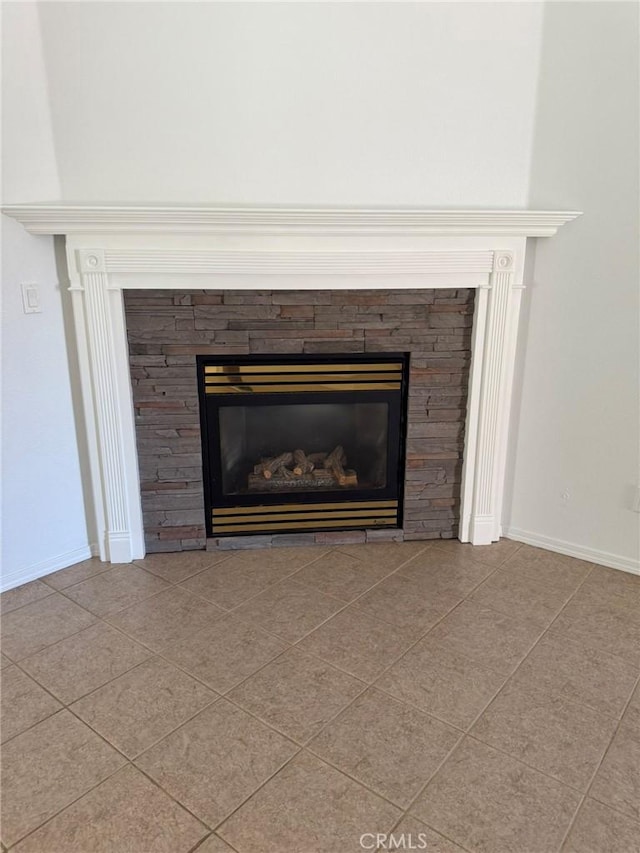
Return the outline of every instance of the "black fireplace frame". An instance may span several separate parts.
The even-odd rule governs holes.
[[[207,537],[233,536],[239,533],[214,529],[214,511],[230,512],[235,508],[264,508],[264,512],[274,511],[285,504],[296,505],[311,511],[316,507],[339,504],[347,506],[351,503],[386,506],[395,504],[396,511],[393,517],[370,524],[362,524],[361,529],[373,527],[401,528],[403,519],[406,452],[407,413],[410,352],[386,353],[287,354],[230,356],[196,355],[202,444],[202,460]],[[294,397],[298,402],[303,395],[305,403],[386,403],[388,407],[387,464],[388,479],[385,488],[360,489],[237,494],[228,495],[223,492],[218,429],[220,409],[231,406],[267,406],[291,404]],[[323,365],[329,368],[333,365],[401,364],[401,378],[398,390],[379,390],[311,391],[288,393],[274,391],[258,394],[249,392],[229,394],[206,393],[206,367],[220,367],[231,370],[235,367],[294,365],[302,362],[306,365]],[[335,519],[324,524],[318,521],[312,527],[313,532],[335,531],[355,528],[352,520],[347,527]],[[290,527],[281,526],[269,532],[281,534],[306,532],[293,522]],[[269,531],[256,527],[254,536]],[[243,529],[242,535],[250,535]]]

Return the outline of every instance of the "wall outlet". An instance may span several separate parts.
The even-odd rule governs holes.
[[[37,284],[30,283],[21,285],[22,294],[23,310],[25,314],[36,313],[41,313],[42,311],[40,300],[39,288]]]
[[[632,510],[640,514],[640,486],[635,488],[635,492],[632,501]]]
[[[571,497],[570,493],[568,489],[564,489],[561,494],[560,496],[561,500],[564,504],[568,503]]]

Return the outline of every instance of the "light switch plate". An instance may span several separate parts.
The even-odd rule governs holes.
[[[23,309],[25,314],[36,313],[41,313],[42,309],[41,307],[39,289],[37,284],[30,283],[28,284],[22,284],[21,288],[22,292]]]

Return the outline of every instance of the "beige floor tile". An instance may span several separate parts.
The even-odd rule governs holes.
[[[310,755],[303,754],[293,760],[261,789],[219,828],[218,833],[240,853],[331,853],[362,850],[359,840],[363,833],[389,832],[400,814],[397,809],[337,771]]]
[[[399,840],[395,849],[402,850],[399,839],[403,837],[404,849],[422,850],[428,853],[465,853],[463,849],[412,816],[407,814],[392,832],[394,838]],[[387,844],[392,844],[390,839]]]
[[[425,631],[432,627],[447,613],[460,602],[460,597],[434,591],[426,595],[421,583],[396,572],[358,599],[357,605],[371,614],[375,618],[396,625],[407,627],[417,627]]]
[[[171,583],[178,583],[202,571],[227,559],[231,556],[231,552],[211,552],[200,550],[151,554],[142,559],[134,561],[137,565]]]
[[[600,712],[618,717],[622,714],[638,675],[638,669],[619,658],[604,652],[594,649],[551,631],[544,635],[520,666],[512,678],[512,682],[527,689],[545,691],[588,706]]]
[[[466,657],[434,642],[425,637],[383,675],[376,686],[393,696],[461,729],[467,729],[505,683],[505,676],[489,670]]]
[[[3,671],[1,681],[0,704],[0,735],[3,742],[28,729],[35,724],[45,719],[61,709],[61,704],[16,666],[10,666]]]
[[[507,675],[511,673],[525,656],[542,633],[542,626],[523,619],[515,619],[489,608],[483,607],[472,602],[463,602],[455,611],[447,616],[429,634],[430,638],[453,651],[464,655],[490,669]]]
[[[356,697],[363,688],[364,684],[321,661],[303,654],[295,649],[291,649],[283,655],[230,692],[230,698],[286,735],[300,742],[306,741],[318,733],[323,726]]]
[[[69,704],[137,665],[150,656],[151,652],[107,624],[99,622],[70,637],[65,639],[21,661],[21,666],[39,682],[64,703]]]
[[[252,793],[287,762],[299,750],[296,745],[240,709],[222,698],[138,758],[137,765],[149,775],[167,792],[210,826],[214,827],[245,801]]]
[[[363,544],[337,546],[336,551],[356,558],[369,565],[382,564],[388,567],[393,571],[429,547],[429,543],[425,541],[417,541],[404,543],[388,542],[375,542]]]
[[[547,584],[573,593],[593,568],[593,564],[543,549],[526,545],[521,545],[514,555],[508,558],[503,567],[518,576],[522,575],[527,576],[541,584]]]
[[[129,606],[136,602],[149,597],[167,588],[168,583],[130,563],[109,570],[65,589],[64,594],[97,616],[103,617],[112,614]]]
[[[301,551],[308,552],[315,549],[280,548],[253,551],[235,552],[229,559],[206,570],[185,581],[182,586],[192,592],[226,609],[231,609],[292,574],[313,558],[307,553],[296,558],[295,552]],[[324,552],[319,549],[314,555],[319,558]]]
[[[45,576],[43,580],[47,585],[58,591],[109,570],[112,568],[112,564],[108,562],[104,562],[97,558],[92,558]]]
[[[130,766],[121,770],[71,805],[14,849],[19,853],[117,853],[189,853],[201,838],[207,834],[208,829],[171,799],[136,769]]]
[[[11,661],[3,654],[0,653],[0,670],[1,670],[8,666],[12,665]]]
[[[498,570],[485,581],[471,594],[470,599],[481,605],[490,607],[509,616],[520,617],[538,622],[545,626],[549,626],[570,597],[570,592],[534,581],[529,576],[516,576],[508,571]]]
[[[174,643],[164,651],[163,655],[219,693],[225,693],[275,658],[289,647],[286,643],[231,614]]]
[[[244,604],[234,611],[238,617],[252,624],[256,624],[274,634],[289,643],[294,643],[324,622],[344,606],[344,602],[290,579],[286,579],[268,589]]]
[[[470,731],[474,737],[581,791],[586,790],[605,752],[617,725],[616,719],[552,694],[532,692],[507,684]]]
[[[426,593],[433,592],[450,595],[459,598],[465,597],[484,580],[495,571],[494,567],[471,559],[457,551],[445,551],[441,548],[433,547],[420,554],[399,570],[400,574],[421,583],[421,587]]]
[[[583,591],[592,591],[599,595],[609,595],[621,596],[628,604],[637,608],[640,604],[640,575],[636,575],[623,571],[595,565],[585,582],[583,587]]]
[[[610,597],[603,601],[598,601],[594,595],[579,592],[567,605],[554,623],[553,628],[554,632],[568,637],[589,647],[595,648],[620,657],[635,667],[640,667],[640,619],[634,608],[629,607],[625,601],[618,603]]]
[[[400,807],[406,808],[433,774],[461,736],[460,732],[418,710],[393,699],[385,693],[370,689],[326,727],[308,746],[311,751]]]
[[[631,853],[640,850],[640,824],[619,813],[587,797],[583,804],[566,843],[561,850],[566,853]]]
[[[556,853],[580,801],[580,794],[477,741],[467,739],[452,754],[412,807],[411,812],[447,837],[471,851],[494,851],[502,853]]]
[[[4,614],[52,594],[52,589],[44,583],[38,580],[35,580],[4,592],[0,596],[0,612]]]
[[[2,648],[5,654],[12,660],[19,660],[78,632],[96,621],[96,617],[58,593],[51,595],[4,615],[1,626]]]
[[[501,565],[521,547],[521,543],[502,538],[499,542],[488,545],[480,546],[474,546],[467,543],[463,543],[456,539],[448,540],[433,540],[433,547],[441,549],[451,554],[458,554],[462,557],[468,558],[476,562],[484,563],[495,568]]]
[[[106,618],[110,623],[155,651],[161,651],[188,636],[220,619],[227,612],[209,602],[178,587],[172,587]]]
[[[109,741],[129,757],[133,757],[148,748],[214,700],[217,695],[164,660],[153,658],[132,669],[75,703],[71,709]]]
[[[68,711],[62,710],[5,744],[3,750],[2,841],[9,847],[114,771],[125,762],[124,758]]]
[[[299,571],[293,578],[298,581],[340,599],[345,602],[350,602],[370,588],[376,583],[394,571],[393,567],[382,562],[376,561],[367,561],[336,551],[332,551]]]
[[[409,627],[395,626],[374,619],[366,612],[355,605],[351,605],[330,619],[302,640],[297,646],[302,650],[313,654],[364,681],[372,681],[405,652],[420,636],[422,630]]]
[[[625,715],[597,773],[590,791],[592,797],[628,815],[636,820],[640,820],[640,728],[635,717]]]
[[[197,849],[194,853],[235,853],[231,847],[218,836],[212,833]]]

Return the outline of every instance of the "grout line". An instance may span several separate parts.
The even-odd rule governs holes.
[[[620,808],[607,803],[590,793],[586,794],[585,799],[590,799],[602,806],[627,820],[629,820],[638,825],[640,831],[640,818],[632,816],[628,812],[623,812]],[[617,853],[617,851],[613,852]]]
[[[207,829],[212,831],[212,827],[201,817],[196,814],[186,805],[171,794],[155,779],[145,770],[133,762],[132,760],[131,765],[149,781],[181,808],[185,810],[189,814]],[[203,838],[197,843],[199,844],[205,839]]]
[[[586,796],[589,796],[597,775],[610,751],[624,721],[627,712],[634,698],[636,689],[640,683],[640,675],[639,675],[629,696],[615,728],[597,766],[592,775],[586,790]],[[617,808],[613,810],[619,811]],[[597,799],[595,796],[593,799]],[[603,805],[609,805],[605,803]]]
[[[231,607],[225,607],[212,599],[206,598],[202,593],[194,592],[187,587],[182,585],[196,575],[191,576],[173,585],[178,586],[182,589],[222,609],[227,613],[231,613],[248,602],[254,599],[274,586],[286,580],[290,579],[298,572],[320,559],[332,551],[326,551],[314,558],[309,562],[295,568],[288,574],[267,585],[266,587],[249,596]],[[240,550],[231,553],[233,555],[244,553]],[[211,566],[204,571],[208,571],[216,566]],[[289,550],[295,551],[297,549],[293,548]],[[198,575],[205,573],[199,571]],[[225,561],[221,561],[218,565]]]
[[[66,594],[66,590],[70,590],[79,585],[78,583],[68,587],[60,593],[69,601],[81,607],[98,619],[104,619],[137,604],[140,604],[151,599],[169,590],[173,585],[165,581],[166,585],[163,589],[158,590],[152,593],[146,594],[140,598],[114,611],[109,611],[99,614],[90,610],[88,606],[80,604],[74,599]],[[158,580],[163,580],[150,573],[146,572],[146,574]],[[86,583],[85,580],[79,583]]]
[[[566,830],[559,843],[557,850],[561,852],[572,831],[583,805],[587,798],[587,794],[583,794],[573,815],[570,820]],[[615,851],[611,852],[615,853]]]
[[[203,847],[205,843],[211,839],[217,840],[221,840],[233,853],[238,853],[237,849],[231,845],[228,841],[225,841],[218,835],[213,831],[208,835],[206,836],[198,842],[196,846],[191,848],[187,853],[198,853]]]
[[[344,768],[336,764],[330,759],[320,754],[313,751],[309,748],[311,741],[300,751],[328,766],[378,798],[383,800],[397,810],[403,812],[403,807],[393,800],[387,795],[374,788],[368,783],[360,779]]]
[[[67,585],[67,587],[57,588],[52,586],[46,579],[49,575],[42,576],[41,580],[54,591],[60,592],[64,589],[82,582],[85,580],[89,580],[111,570],[117,564],[99,561],[105,568],[88,576],[81,581],[75,581]],[[79,565],[80,564],[72,564],[72,565],[58,571],[62,572]],[[99,560],[99,557],[91,557],[90,560]],[[55,572],[51,574],[56,574],[59,572]]]
[[[407,809],[396,823],[391,831],[393,833],[405,819],[415,820],[419,824],[439,835],[452,844],[458,847],[466,853],[473,853],[459,841],[455,841],[441,830],[437,830],[425,821],[422,817],[417,817],[414,813],[410,813]]]
[[[440,771],[455,751],[464,741],[465,735],[461,735],[453,746],[443,758],[434,771],[416,793],[404,810],[396,826],[403,820],[410,815],[410,811],[425,791],[428,786]],[[449,838],[454,844],[459,844],[459,842]],[[443,835],[440,831],[428,825],[433,829]],[[421,818],[416,819],[421,820]]]
[[[514,755],[506,750],[505,748],[489,744],[482,740],[472,732],[466,732],[465,737],[478,743],[487,748],[495,751],[526,767],[536,773],[545,777],[549,780],[564,788],[566,788],[582,797],[586,796],[585,791],[578,788],[576,786],[558,778],[547,771],[541,769]]]
[[[53,820],[99,786],[110,779],[128,766],[130,763],[127,758],[125,763],[123,764],[96,783],[59,809],[52,815],[31,829],[24,835],[12,843],[7,849],[10,850],[40,829]]]
[[[242,711],[254,717],[255,719],[271,728],[279,734],[290,740],[302,749],[342,713],[348,709],[353,703],[369,689],[370,685],[352,676],[349,676],[352,680],[360,682],[363,686],[359,693],[325,722],[318,731],[303,740],[298,740],[290,734],[288,734],[278,728],[276,724],[263,718],[257,713],[247,708],[236,699],[229,694],[232,692],[258,673],[255,673],[243,682],[230,690],[224,697],[224,698]],[[331,669],[338,669],[325,661],[319,661]],[[281,657],[291,650],[288,649],[278,656]],[[339,670],[337,670],[342,674],[346,674]]]
[[[17,612],[31,605],[35,604],[48,598],[57,591],[47,585],[49,592],[31,601],[26,602],[11,609],[2,611],[1,618],[4,619],[12,613]],[[7,590],[3,593],[0,593],[1,596],[13,590]],[[26,583],[32,583],[32,581]],[[13,589],[20,588],[17,587]]]
[[[265,780],[235,808],[215,825],[213,831],[217,834],[220,827],[235,814],[251,799],[275,777],[293,762],[303,751],[303,747],[298,745],[299,747],[295,753],[276,771]],[[227,843],[225,838],[219,836]]]
[[[517,553],[524,543],[518,542],[514,540],[506,540],[515,544],[516,548],[502,559],[497,565],[493,562],[485,562],[478,557],[476,557],[469,555],[469,559],[497,569],[501,567]],[[443,552],[456,553],[442,543],[444,542],[459,541],[455,539],[448,540],[436,539],[431,541],[433,547],[440,548]],[[463,546],[467,545],[470,548],[475,547],[469,543],[459,543]],[[490,543],[494,545],[499,543]],[[478,547],[486,547],[484,546],[475,546]]]

